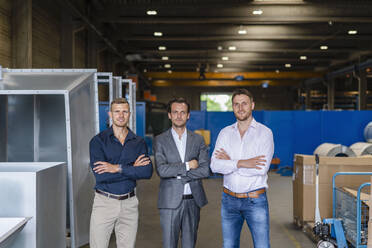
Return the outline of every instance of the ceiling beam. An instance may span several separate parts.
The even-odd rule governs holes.
[[[372,35],[359,35],[355,36],[347,35],[274,35],[240,35],[242,36],[235,35],[227,36],[219,35],[221,36],[209,35],[211,36],[206,35],[200,36],[196,35],[188,36],[165,36],[161,37],[147,36],[127,36],[123,35],[115,38],[115,40],[138,41],[250,41],[281,40],[325,40],[329,39],[336,40],[361,40],[365,41],[372,40]]]
[[[171,48],[163,51],[159,51],[155,46],[153,49],[138,49],[134,48],[128,49],[125,51],[132,54],[141,53],[149,54],[172,55],[181,55],[196,54],[219,53],[221,54],[225,52],[242,54],[243,53],[279,53],[277,52],[284,53],[323,53],[327,54],[334,53],[360,52],[369,52],[372,50],[365,48],[366,49],[361,49],[350,47],[345,47],[331,48],[327,50],[320,50],[319,47],[305,48],[307,47],[297,47],[299,48],[293,47],[289,48],[283,47],[272,47],[262,48],[258,47],[246,48],[240,48],[236,51],[222,50],[220,51],[216,49],[199,49],[201,48],[193,49],[187,49]]]
[[[175,80],[155,80],[150,83],[154,87],[211,87],[231,87],[238,86],[242,87],[247,86],[260,86],[264,83],[268,83],[270,88],[270,86],[299,86],[301,83],[301,81],[293,81],[263,80],[245,80],[241,81],[231,80],[181,80],[183,81]]]
[[[321,72],[303,71],[294,71],[288,72],[290,71],[277,72],[273,71],[261,72],[258,71],[254,72],[218,72],[220,73],[206,72],[205,74],[206,78],[219,79],[229,80],[234,79],[238,76],[242,76],[246,79],[304,79],[317,77],[321,77],[325,74]],[[166,72],[148,72],[144,74],[147,78],[158,79],[175,79],[182,80],[186,79],[190,80],[195,79],[199,79],[200,73],[198,72],[174,72],[170,74]]]
[[[339,23],[372,23],[372,18],[369,16],[346,17],[334,16],[272,16],[254,17],[256,16],[248,17],[223,17],[225,16],[217,17],[164,17],[116,17],[108,14],[107,16],[97,17],[98,21],[109,23],[111,22],[125,24],[141,24],[139,25],[148,24],[156,25],[163,24],[171,24],[175,25],[184,24],[235,24],[239,25],[250,24],[295,24],[318,23],[327,23],[331,21]]]

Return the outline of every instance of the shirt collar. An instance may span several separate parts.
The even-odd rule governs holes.
[[[258,125],[257,121],[253,118],[249,127],[251,127],[256,128]],[[235,129],[238,129],[238,122],[235,122],[233,125],[234,130]]]
[[[171,131],[172,135],[174,138],[175,139],[179,140],[179,136],[177,132],[175,131],[173,127],[171,127]],[[186,127],[181,137],[181,140],[187,137],[187,130]]]
[[[136,137],[136,135],[128,128],[130,127],[127,127],[128,131],[128,133],[126,139],[127,140],[135,139]],[[114,135],[113,129],[111,125],[108,129],[107,134],[109,136],[113,138],[117,138]]]

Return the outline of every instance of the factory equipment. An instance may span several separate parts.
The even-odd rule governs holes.
[[[357,156],[368,155],[372,155],[372,143],[358,142],[350,146],[350,148],[356,155]]]
[[[45,162],[66,161],[68,169],[67,177],[68,187],[68,198],[67,209],[68,213],[67,226],[71,234],[71,248],[78,247],[89,242],[89,225],[93,196],[94,178],[89,166],[89,141],[99,131],[98,112],[98,86],[96,70],[88,69],[84,70],[78,69],[0,69],[0,142],[7,145],[0,145],[0,162]]]
[[[0,199],[4,199],[0,205],[0,209],[1,217],[31,218],[27,224],[14,241],[10,247],[15,248],[48,248],[52,247],[59,248],[66,248],[66,208],[67,170],[66,163],[57,162],[25,162],[21,163],[15,162],[5,163],[0,163]]]
[[[367,142],[372,143],[372,122],[369,122],[365,128],[364,131],[364,137]]]
[[[12,218],[0,217],[0,248],[10,248],[14,242],[18,234],[22,231],[24,227],[31,218],[27,217]]]
[[[316,148],[313,154],[318,154],[319,156],[338,157],[354,157],[356,156],[354,152],[349,148],[340,144],[324,143],[323,143]]]

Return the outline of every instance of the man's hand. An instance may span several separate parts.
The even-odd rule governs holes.
[[[221,149],[220,149],[215,152],[215,156],[217,159],[226,160],[231,160],[230,156],[227,153],[222,147]]]
[[[263,155],[259,155],[261,156],[254,157],[250,159],[243,160],[239,160],[237,166],[239,168],[250,168],[257,169],[261,170],[265,165],[266,161],[264,158],[266,157]]]
[[[139,156],[134,163],[134,166],[145,166],[149,164],[150,163],[150,159],[149,157],[145,157],[145,154],[143,154]]]
[[[119,172],[120,169],[118,164],[113,164],[106,162],[100,161],[98,161],[94,163],[95,167],[93,169],[97,174],[108,173],[115,173]]]
[[[189,168],[192,169],[197,169],[199,167],[198,162],[198,161],[194,159],[188,162],[189,164]]]

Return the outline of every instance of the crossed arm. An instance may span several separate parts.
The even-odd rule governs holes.
[[[209,165],[209,160],[207,150],[203,140],[199,143],[194,145],[199,145],[198,149],[199,153],[196,158],[189,161],[187,161],[189,166],[189,170],[187,170],[186,162],[179,162],[169,163],[168,160],[167,155],[170,151],[166,151],[166,149],[164,145],[159,139],[155,139],[154,145],[154,149],[156,165],[157,174],[162,178],[173,178],[179,176],[183,177],[189,180],[203,178],[210,176]]]
[[[147,155],[147,149],[144,143],[141,146],[139,150],[140,155],[137,158],[133,164],[115,164],[110,163],[106,161],[105,155],[103,150],[98,142],[93,141],[90,145],[90,156],[91,166],[96,178],[96,182],[102,182],[119,181],[129,179],[135,180],[140,179],[150,178],[152,174],[152,166],[150,158]]]
[[[211,168],[213,172],[218,173],[225,174],[229,174],[238,171],[239,175],[247,176],[262,175],[266,174],[270,166],[271,160],[273,155],[273,151],[274,147],[272,133],[262,138],[264,139],[259,148],[261,154],[257,156],[246,159],[234,159],[230,157],[225,146],[228,137],[225,137],[226,134],[220,133],[217,140],[215,150],[212,156]]]

